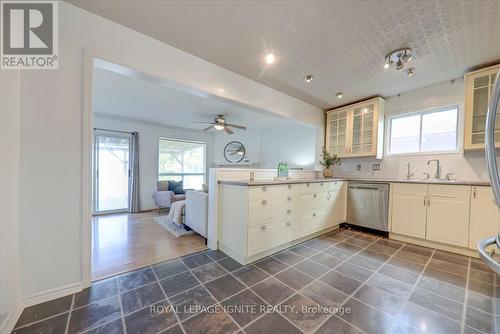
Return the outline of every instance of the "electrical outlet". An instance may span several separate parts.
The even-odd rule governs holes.
[[[376,163],[378,164],[372,164],[372,171],[380,171],[380,164]]]
[[[254,172],[250,172],[250,181],[254,181]]]
[[[356,166],[356,170],[359,171],[361,171],[361,164],[357,164]]]

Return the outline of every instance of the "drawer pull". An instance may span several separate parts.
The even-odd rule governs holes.
[[[316,213],[313,213],[312,216],[315,217],[316,215]]]
[[[309,187],[311,185],[308,183],[306,183],[306,186]]]
[[[267,200],[262,200],[261,203],[262,205],[266,205],[267,204]]]
[[[292,212],[291,209],[289,209],[286,211],[288,215],[289,214]]]
[[[266,225],[263,225],[259,228],[262,230],[266,230],[267,226],[266,228]]]
[[[325,184],[322,182],[321,181],[320,186],[323,186]]]
[[[316,198],[318,196],[315,194],[313,194],[313,197]]]
[[[293,198],[289,197],[288,196],[287,201],[291,201],[292,199]]]
[[[290,184],[288,184],[288,189],[291,189],[292,187],[292,185]]]
[[[267,191],[267,187],[265,186],[264,186],[260,189],[263,191]]]
[[[287,222],[286,225],[287,226],[291,226],[291,222]]]

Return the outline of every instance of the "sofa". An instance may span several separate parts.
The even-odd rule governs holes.
[[[190,228],[203,237],[207,238],[208,210],[208,192],[191,190],[186,192],[186,200],[184,225],[188,226]]]
[[[155,204],[158,208],[158,212],[163,208],[170,208],[172,204],[177,201],[186,199],[186,194],[175,194],[174,191],[168,190],[168,181],[157,181],[157,189],[152,196]]]

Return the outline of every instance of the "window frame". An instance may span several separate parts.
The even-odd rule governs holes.
[[[388,115],[386,127],[387,131],[386,142],[386,150],[385,155],[389,157],[432,155],[454,154],[461,153],[460,134],[461,115],[460,112],[460,104],[452,104],[444,106],[429,108],[429,109],[406,112],[401,112],[390,114]],[[434,151],[421,151],[422,139],[422,120],[424,115],[445,111],[451,109],[456,109],[457,114],[456,123],[456,146],[454,150]],[[391,153],[391,144],[392,120],[395,119],[405,117],[414,116],[419,114],[420,118],[419,143],[419,152],[397,153]]]
[[[207,179],[207,143],[203,141],[189,140],[174,138],[159,136],[157,141],[156,152],[157,157],[156,162],[157,160],[156,167],[156,181],[160,181],[160,175],[182,176],[182,180],[184,181],[184,176],[198,176],[203,175],[203,183],[206,183]],[[160,173],[160,142],[161,140],[165,140],[181,142],[200,144],[204,145],[204,152],[203,157],[204,161],[203,165],[203,173]]]

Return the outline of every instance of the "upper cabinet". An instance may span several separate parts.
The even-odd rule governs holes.
[[[466,94],[465,101],[465,124],[464,149],[482,149],[485,145],[485,126],[487,109],[490,96],[496,76],[500,68],[500,65],[496,65],[469,73],[465,75]],[[500,117],[496,118],[496,146],[500,148]]]
[[[333,110],[327,111],[325,144],[329,152],[336,154],[341,158],[352,157],[358,157],[373,156],[381,160],[383,152],[383,142],[384,108],[385,102],[381,97],[368,100]]]

